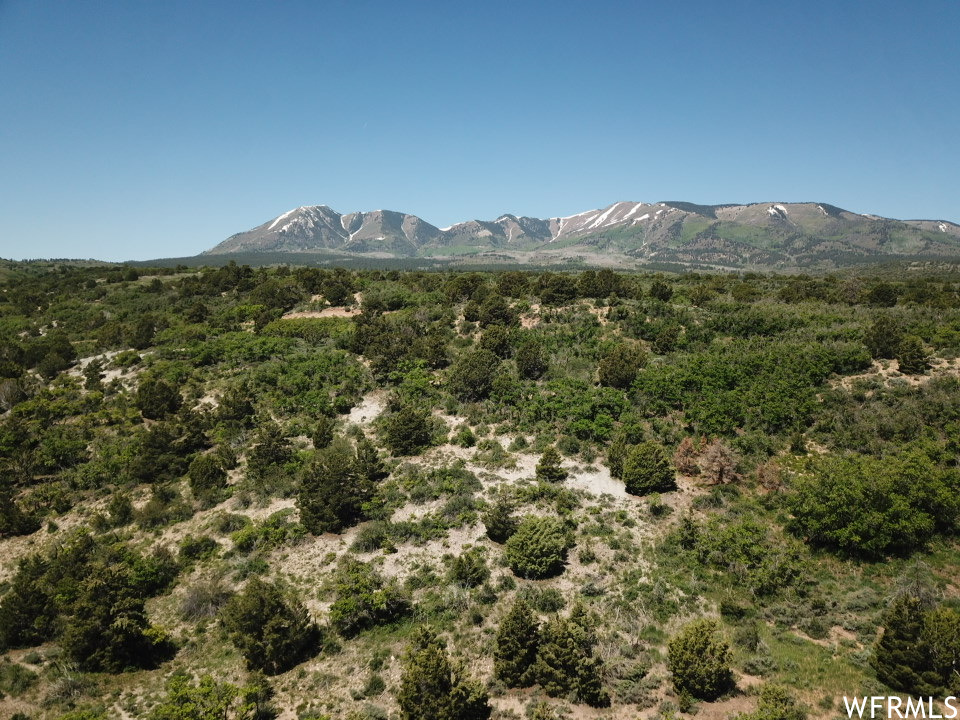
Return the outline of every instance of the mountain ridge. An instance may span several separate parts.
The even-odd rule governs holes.
[[[706,264],[721,267],[828,267],[886,258],[937,257],[960,257],[960,224],[944,220],[898,220],[870,214],[858,214],[825,202],[770,202],[704,205],[683,201],[640,202],[619,201],[607,206],[561,217],[539,218],[505,213],[493,220],[472,219],[442,229],[415,215],[391,210],[360,211],[342,214],[325,205],[303,206],[289,210],[247,231],[234,234],[201,255],[333,252],[388,258],[419,257],[446,258],[507,252],[512,257],[543,256],[571,257],[589,255],[619,257],[639,265],[649,261]]]

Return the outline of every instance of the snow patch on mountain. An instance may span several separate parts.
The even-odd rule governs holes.
[[[273,229],[277,224],[290,215],[295,212],[303,208],[294,208],[281,215],[277,217],[267,229],[269,231]]]

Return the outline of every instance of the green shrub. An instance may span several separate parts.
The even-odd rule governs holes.
[[[569,529],[561,520],[545,517],[529,516],[520,521],[516,531],[510,536],[505,545],[506,557],[510,567],[517,576],[525,578],[538,579],[562,573],[568,550],[574,543]]]
[[[462,401],[474,401],[481,400],[487,397],[492,389],[494,378],[498,371],[500,360],[493,352],[482,348],[467,353],[456,360],[450,368],[448,382],[451,393]]]
[[[707,619],[700,619],[687,624],[668,642],[668,663],[674,686],[677,692],[686,692],[697,699],[714,700],[732,687],[733,678],[730,666],[730,650],[725,640],[721,637],[718,622]]]
[[[449,574],[450,580],[454,583],[466,587],[477,587],[486,581],[491,575],[486,563],[485,554],[481,548],[475,547],[465,551],[451,560]]]
[[[310,618],[306,608],[296,599],[289,597],[278,587],[254,577],[247,584],[243,591],[230,599],[221,611],[221,621],[231,640],[243,655],[248,668],[273,675],[286,671],[319,651],[321,636],[318,628]]]
[[[864,456],[828,457],[815,460],[810,472],[799,475],[793,482],[788,502],[793,518],[790,526],[812,543],[829,547],[848,554],[877,558],[889,553],[907,553],[923,547],[935,534],[955,532],[960,504],[960,478],[955,470],[940,468],[920,449],[904,449],[897,456],[880,459]]]
[[[668,457],[666,450],[660,445],[650,442],[645,442],[627,449],[623,462],[622,478],[624,482],[628,493],[636,495],[644,495],[655,492],[669,491],[675,488],[675,474]]]
[[[35,685],[39,677],[36,673],[20,664],[5,658],[0,664],[0,692],[14,697],[18,697]]]
[[[405,615],[410,609],[410,598],[400,589],[394,581],[385,581],[372,565],[354,560],[347,560],[337,573],[335,579],[335,589],[336,597],[329,610],[330,624],[345,637],[351,637],[363,630],[373,626],[389,623]]]

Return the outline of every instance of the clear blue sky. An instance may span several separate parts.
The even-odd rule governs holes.
[[[194,254],[300,204],[326,204],[342,212],[383,208],[411,212],[441,227],[470,218],[492,219],[505,212],[545,217],[570,214],[621,200],[684,200],[701,203],[817,200],[890,217],[960,220],[960,1],[878,0],[687,2],[474,2],[268,1],[0,0],[0,257],[90,257],[127,260]]]

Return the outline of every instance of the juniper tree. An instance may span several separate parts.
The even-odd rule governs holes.
[[[548,357],[542,342],[536,338],[532,338],[520,344],[515,354],[515,360],[518,372],[522,378],[534,380],[542,376],[548,367]]]
[[[386,445],[394,455],[415,455],[431,444],[431,432],[429,411],[423,407],[415,407],[411,404],[405,403],[385,418],[383,424],[383,439]]]
[[[301,523],[310,533],[319,534],[327,532],[338,533],[355,524],[363,517],[363,504],[369,500],[373,492],[373,485],[368,476],[359,474],[355,455],[346,440],[341,439],[315,454],[313,460],[307,464],[301,472],[297,500]]]
[[[864,342],[873,358],[884,358],[891,359],[897,356],[898,349],[903,338],[903,331],[899,323],[889,315],[878,315],[864,333]]]
[[[640,369],[646,361],[645,353],[638,347],[618,344],[605,353],[601,359],[598,368],[598,378],[601,385],[621,389],[626,389],[630,387]]]
[[[373,486],[386,478],[389,474],[377,449],[367,438],[361,438],[357,443],[355,449],[354,467],[355,473],[360,482],[365,484],[364,493],[372,492]]]
[[[535,682],[532,671],[540,645],[540,627],[529,606],[522,597],[518,597],[498,628],[494,653],[494,675],[509,688],[527,687]]]
[[[542,455],[536,467],[536,480],[544,482],[559,483],[567,478],[568,472],[561,467],[561,456],[554,446],[549,446]]]
[[[335,420],[329,416],[321,415],[315,424],[311,438],[315,448],[319,450],[328,447],[333,440],[334,434]]]
[[[178,411],[182,401],[178,389],[162,378],[148,377],[141,382],[136,394],[135,403],[144,418],[154,420],[161,419]]]
[[[513,502],[507,494],[501,493],[484,514],[482,519],[486,528],[486,535],[495,542],[503,544],[516,532],[518,522],[513,513],[515,507]]]
[[[286,671],[317,652],[320,641],[320,631],[310,618],[306,609],[298,600],[286,597],[278,586],[253,577],[242,592],[232,598],[222,610],[221,619],[230,639],[243,655],[248,669],[273,675]]]
[[[227,475],[218,457],[214,455],[201,454],[196,456],[190,464],[188,474],[191,491],[195,497],[206,506],[211,506],[219,500],[221,494],[227,483]]]
[[[896,352],[896,356],[900,372],[912,375],[925,373],[930,365],[930,359],[922,339],[914,335],[906,335],[900,342]]]
[[[66,654],[83,669],[93,671],[119,672],[130,668],[148,666],[152,663],[156,649],[154,639],[147,632],[149,628],[142,595],[133,584],[128,569],[121,564],[99,565],[92,568],[81,584],[78,597],[72,605],[70,614],[65,621],[61,644]]]
[[[492,712],[487,694],[479,683],[466,678],[461,666],[451,664],[444,643],[430,629],[420,628],[415,633],[405,657],[397,699],[402,720],[487,720]]]
[[[506,557],[509,565],[515,574],[522,578],[540,579],[559,574],[563,569],[568,550],[572,544],[572,539],[569,531],[562,521],[548,517],[528,516],[523,519],[505,544]]]
[[[714,620],[703,618],[687,624],[668,642],[668,663],[674,686],[678,693],[685,692],[694,697],[705,700],[714,700],[731,687],[733,682],[733,676],[730,667],[730,648],[721,635],[718,623]]]
[[[671,466],[666,453],[663,447],[652,442],[644,442],[628,448],[623,463],[622,478],[625,484],[627,492],[634,495],[643,495],[653,492],[667,491],[675,488],[674,470]]]
[[[482,400],[488,396],[493,387],[493,382],[500,365],[500,358],[489,350],[481,348],[466,353],[457,359],[450,368],[448,382],[451,393],[461,400],[470,402]]]
[[[610,703],[609,696],[602,686],[602,662],[592,654],[595,641],[582,607],[576,607],[569,618],[553,618],[542,629],[537,657],[531,672],[534,679],[549,696],[558,697],[573,693],[578,700],[595,707],[607,707]]]

